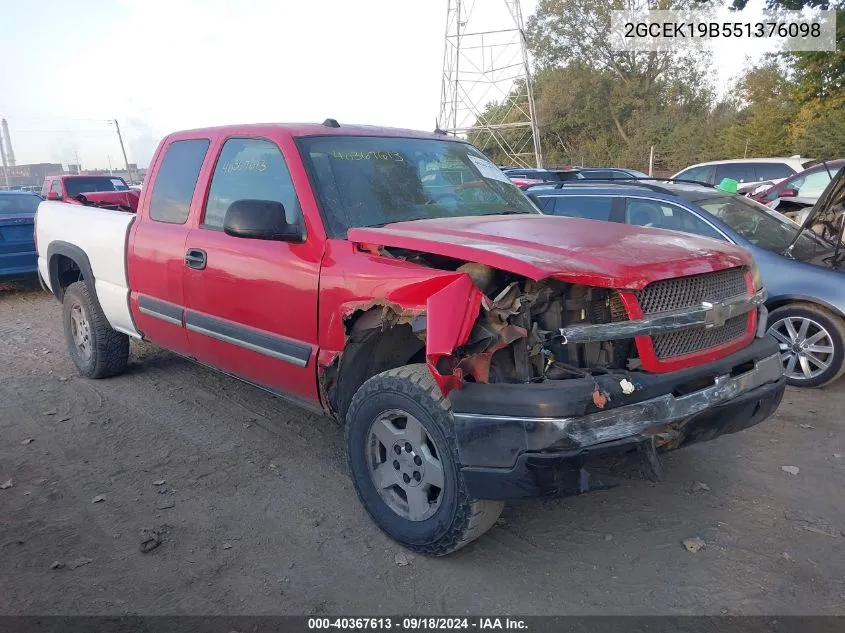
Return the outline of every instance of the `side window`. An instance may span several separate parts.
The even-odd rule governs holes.
[[[789,177],[795,174],[794,170],[784,163],[755,163],[754,165],[757,181],[774,180],[778,180]]]
[[[301,216],[298,202],[290,174],[280,150],[276,144],[265,139],[231,138],[224,143],[214,171],[202,225],[206,228],[222,230],[225,213],[233,202],[242,199],[255,199],[279,202],[285,207],[286,221],[290,224],[299,223]]]
[[[715,184],[720,183],[725,178],[729,178],[741,182],[752,182],[756,180],[756,176],[753,164],[745,163],[729,163],[716,166]]]
[[[574,217],[605,221],[609,221],[613,198],[611,197],[589,196],[558,196],[554,198],[555,204],[553,213],[559,216]]]
[[[61,181],[60,179],[56,179],[52,181],[50,188],[50,192],[59,194],[61,197],[62,193]]]
[[[154,183],[150,205],[150,219],[157,221],[178,224],[184,224],[188,218],[191,202],[201,167],[210,143],[206,138],[171,142],[166,151]]]
[[[723,240],[725,239],[717,230],[686,209],[667,203],[663,203],[653,200],[630,198],[626,200],[625,223],[634,225],[680,231]]]
[[[714,182],[714,165],[707,165],[705,166],[693,167],[678,174],[677,178],[683,180],[689,180],[711,184]]]
[[[830,177],[825,169],[813,172],[802,177],[797,177],[793,180],[793,184],[790,188],[796,189],[799,197],[807,197],[820,196],[830,181]],[[831,169],[831,173],[836,174],[836,170]]]

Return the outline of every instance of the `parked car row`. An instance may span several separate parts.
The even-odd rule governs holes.
[[[525,190],[541,210],[548,214],[680,231],[742,246],[752,253],[768,290],[769,332],[779,340],[784,371],[789,382],[795,386],[817,387],[833,381],[845,372],[845,283],[840,266],[845,255],[839,252],[845,203],[845,180],[841,175],[829,184],[815,214],[817,219],[804,228],[780,214],[747,197],[708,186],[679,182],[636,181],[597,184],[583,182],[537,185]]]
[[[786,178],[804,170],[816,161],[811,159],[795,156],[791,157],[771,158],[737,159],[707,162],[693,165],[671,176],[673,180],[681,179],[701,182],[713,185],[720,183],[725,178],[736,181],[740,185],[737,192],[742,193],[749,192],[764,183],[775,184]]]
[[[552,182],[564,182],[572,180],[622,180],[634,178],[649,178],[647,174],[632,169],[611,167],[605,168],[570,167],[555,169],[504,168],[502,171],[508,176],[515,185],[523,189],[536,184]]]

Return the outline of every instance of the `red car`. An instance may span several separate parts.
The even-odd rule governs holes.
[[[328,119],[324,124],[235,126],[179,132],[165,138],[154,156],[136,214],[51,201],[40,204],[36,226],[40,276],[61,302],[68,352],[83,376],[112,377],[126,369],[130,338],[142,338],[337,419],[344,425],[349,468],[360,500],[378,525],[401,544],[427,554],[448,554],[492,527],[506,500],[588,491],[591,462],[605,455],[639,454],[652,477],[661,476],[659,453],[758,424],[777,408],[784,390],[778,346],[765,333],[765,291],[748,251],[720,242],[658,230],[543,215],[501,171],[469,143],[439,134],[343,125]]]
[[[845,159],[839,159],[819,163],[799,173],[785,179],[767,189],[748,195],[752,199],[763,204],[768,204],[779,198],[799,198],[810,202],[810,206],[816,201],[831,180],[845,163]]]
[[[46,176],[40,195],[47,200],[60,201],[98,206],[113,206],[133,210],[137,208],[140,193],[131,189],[121,177],[107,176],[67,175]]]

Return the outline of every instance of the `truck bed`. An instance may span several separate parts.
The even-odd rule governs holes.
[[[50,255],[64,248],[81,249],[87,257],[93,274],[97,298],[107,319],[114,329],[134,337],[141,337],[131,318],[128,299],[129,294],[126,264],[126,254],[129,230],[136,216],[132,213],[46,200],[39,205],[36,217],[36,237],[39,247],[38,270],[45,283],[52,290],[48,264]]]

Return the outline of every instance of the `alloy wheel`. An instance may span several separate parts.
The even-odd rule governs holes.
[[[369,468],[372,481],[381,498],[396,514],[410,521],[423,521],[429,518],[437,511],[443,497],[444,475],[442,463],[438,457],[439,452],[433,440],[419,420],[406,412],[399,410],[391,410],[383,413],[371,424],[367,439]]]
[[[92,353],[92,345],[89,322],[87,316],[83,307],[78,303],[71,306],[70,318],[71,332],[75,345],[79,351],[86,360],[90,358]]]
[[[834,347],[831,335],[821,324],[806,317],[787,316],[774,322],[769,329],[769,333],[777,339],[780,349],[780,355],[786,377],[798,381],[813,379],[827,370],[834,360]]]

